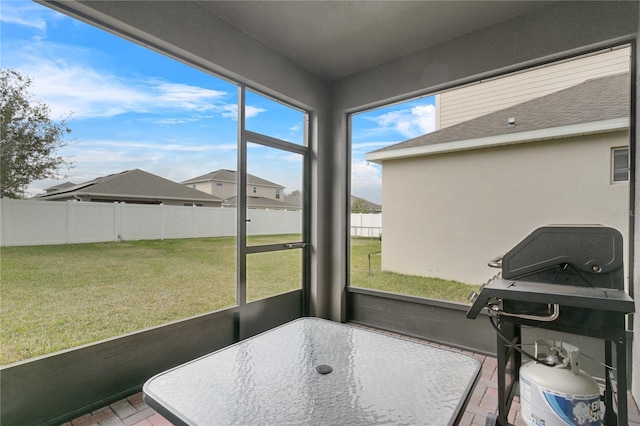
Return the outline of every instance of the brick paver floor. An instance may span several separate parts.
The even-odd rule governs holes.
[[[86,414],[62,425],[63,426],[171,426],[172,424],[152,409],[143,401],[141,392],[133,395],[90,413]],[[481,376],[470,398],[468,405],[460,422],[460,426],[484,426],[487,415],[491,411],[495,412],[497,408],[497,363],[495,358],[466,351],[461,351],[477,358],[482,364]],[[629,393],[629,426],[640,426],[640,413],[634,400]],[[512,403],[511,411],[509,415],[509,422],[516,426],[524,426],[525,424],[519,415],[519,401],[517,396]],[[454,350],[459,350],[413,338],[409,338],[392,333],[384,333],[391,335]]]

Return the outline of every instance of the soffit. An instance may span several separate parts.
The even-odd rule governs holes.
[[[335,80],[416,51],[477,30],[543,6],[549,2],[531,1],[295,1],[197,1],[200,5],[245,33],[327,81]]]

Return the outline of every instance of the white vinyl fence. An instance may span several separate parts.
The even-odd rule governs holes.
[[[66,202],[0,199],[0,246],[41,245],[136,240],[142,240],[231,236],[236,235],[236,208],[192,207],[114,203],[101,203],[70,201]],[[247,231],[249,235],[301,234],[302,224],[301,211],[263,210],[248,210]],[[365,236],[378,236],[380,232],[373,229],[381,226],[381,215],[354,215],[352,217],[352,235]],[[377,216],[377,222],[367,216]]]
[[[382,233],[382,214],[363,214],[351,213],[351,236],[366,237],[372,237],[379,238]]]

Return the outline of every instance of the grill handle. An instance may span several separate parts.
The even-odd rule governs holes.
[[[488,266],[494,268],[498,268],[498,269],[502,268],[502,263],[503,255],[502,255],[493,259],[488,262]]]
[[[490,304],[492,305],[488,305],[489,312],[499,315],[519,318],[527,320],[539,321],[544,322],[551,322],[556,320],[559,316],[560,312],[558,304],[548,304],[550,312],[550,314],[545,316],[534,315],[524,314],[517,314],[505,312],[500,309],[500,307],[494,304]]]

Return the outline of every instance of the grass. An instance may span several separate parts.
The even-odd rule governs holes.
[[[352,286],[435,299],[464,303],[468,303],[467,296],[471,290],[478,292],[480,285],[471,285],[459,282],[437,278],[400,274],[381,270],[381,243],[377,239],[361,238],[351,238],[351,277],[350,282]],[[371,252],[371,269],[369,269],[369,256]]]
[[[0,364],[4,365],[176,320],[236,305],[235,238],[218,238],[186,239],[0,248]],[[351,285],[441,299],[464,301],[470,286],[450,281],[380,272],[380,255],[372,255],[372,273],[368,267],[368,252],[380,252],[380,242],[375,239],[353,239]],[[249,255],[247,262],[247,299],[251,301],[299,288],[301,265],[300,249]],[[265,244],[290,240],[285,236],[252,238],[251,244]]]

